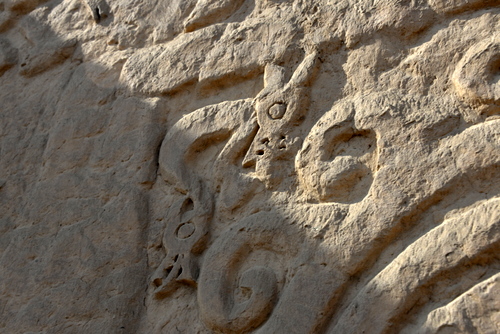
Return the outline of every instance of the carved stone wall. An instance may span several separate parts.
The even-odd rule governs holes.
[[[0,333],[324,333],[500,333],[500,0],[483,0],[0,0]]]

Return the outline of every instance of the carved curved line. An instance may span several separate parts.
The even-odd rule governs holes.
[[[295,159],[295,166],[301,182],[311,195],[322,202],[333,202],[348,203],[352,201],[358,185],[362,185],[367,189],[363,189],[364,194],[357,195],[356,200],[363,198],[371,187],[371,182],[367,182],[365,176],[371,177],[374,163],[367,164],[356,157],[343,154],[334,157],[333,148],[348,142],[351,138],[372,133],[372,131],[356,129],[354,117],[354,109],[348,104],[333,108],[322,117],[311,130]],[[368,150],[362,154],[367,154],[372,151]],[[375,138],[371,139],[375,143]],[[331,143],[335,143],[334,147]]]
[[[171,220],[165,229],[163,242],[168,254],[153,275],[153,283],[155,287],[155,294],[159,299],[167,296],[178,287],[180,282],[195,284],[197,273],[197,269],[193,262],[193,256],[200,253],[205,249],[209,223],[214,206],[212,194],[199,176],[192,172],[189,163],[196,159],[197,151],[207,148],[211,143],[227,139],[233,133],[237,133],[229,141],[229,147],[225,149],[231,151],[231,147],[236,145],[235,141],[240,140],[242,135],[238,128],[243,124],[244,133],[252,116],[251,100],[239,100],[206,107],[198,110],[184,117],[173,126],[164,139],[160,152],[159,162],[160,172],[165,181],[172,183],[176,189],[187,195],[171,208]],[[189,237],[182,239],[176,238],[176,232],[180,226],[187,223],[191,224],[194,228]],[[191,203],[187,212],[183,208],[186,201]],[[225,153],[224,149],[219,158],[223,159]]]
[[[225,176],[227,176],[224,172],[227,167],[232,163],[235,163],[238,157],[243,158],[250,146],[252,141],[253,140],[258,129],[256,118],[254,113],[251,120],[241,124],[241,125],[237,132],[233,134],[218,156],[214,164],[213,168],[215,172],[215,179],[217,184],[221,184]]]
[[[269,320],[254,333],[258,334],[279,333],[295,334],[310,333],[321,333],[329,314],[339,298],[338,291],[342,291],[347,278],[335,269],[318,263],[308,263],[300,267],[300,268],[290,282],[285,288]]]
[[[428,314],[426,322],[419,329],[418,333],[439,333],[440,330],[445,328],[454,329],[453,332],[472,332],[473,330],[484,333],[494,333],[498,328],[499,324],[495,319],[499,312],[500,306],[500,296],[498,293],[500,290],[500,273],[499,273],[476,285],[448,304],[435,310]],[[480,328],[470,328],[475,326],[470,326],[470,322],[474,323],[474,318],[479,319]]]
[[[225,333],[244,333],[262,324],[272,310],[271,317],[255,332],[264,334],[271,333],[317,333],[323,325],[329,311],[338,296],[334,293],[347,279],[333,268],[308,260],[297,268],[293,268],[284,261],[280,263],[295,272],[290,281],[286,283],[273,310],[274,302],[277,298],[276,278],[270,267],[256,266],[244,272],[239,279],[238,287],[235,286],[238,268],[241,268],[249,252],[263,249],[290,259],[296,259],[302,240],[300,236],[288,230],[286,220],[274,213],[262,212],[243,220],[222,235],[207,252],[198,284],[198,298],[201,316],[206,325],[213,330]],[[251,296],[246,302],[236,303],[233,297],[233,286],[251,290]]]
[[[362,290],[343,314],[331,333],[382,333],[390,323],[391,318],[403,311],[404,304],[412,295],[416,291],[437,276],[458,266],[463,262],[480,254],[495,244],[500,243],[500,199],[495,199],[467,212],[461,217],[449,220],[432,230],[412,244],[370,282]],[[379,305],[375,309],[372,305]]]
[[[192,153],[192,149],[200,138],[220,135],[222,133],[234,133],[243,124],[248,124],[253,114],[252,102],[249,98],[244,100],[231,101],[201,108],[178,121],[167,134],[161,146],[159,160],[160,168],[160,172],[164,180],[175,185],[180,191],[185,192],[197,187],[198,178],[186,167],[189,164],[186,162],[187,154]]]
[[[401,230],[405,218],[413,216],[418,212],[427,210],[435,199],[432,198],[443,196],[457,182],[469,176],[491,168],[498,168],[500,161],[500,144],[499,121],[491,121],[471,127],[452,137],[448,137],[441,141],[439,147],[432,155],[421,161],[422,167],[426,172],[427,186],[423,188],[417,184],[391,184],[384,188],[386,194],[396,194],[388,197],[374,198],[375,203],[366,203],[359,207],[358,210],[369,210],[370,206],[379,206],[379,201],[390,202],[396,200],[392,197],[401,194],[397,188],[402,187],[413,193],[418,201],[410,200],[405,208],[395,216],[391,213],[381,212],[377,220],[369,220],[360,225],[358,217],[364,215],[360,212],[352,217],[344,220],[335,233],[340,235],[346,228],[351,235],[356,235],[358,239],[342,239],[350,241],[333,251],[339,259],[337,264],[351,274],[358,273],[384,249],[383,245],[391,243]],[[412,170],[413,166],[406,164],[401,172],[405,173],[405,169]],[[349,301],[352,308],[356,309],[356,304]],[[330,333],[343,333],[334,329]],[[465,156],[462,152],[473,152]],[[350,252],[344,252],[344,249],[354,250]],[[342,292],[336,289],[336,293],[340,294]],[[450,168],[442,168],[446,165]],[[456,143],[460,143],[458,148]],[[437,160],[440,164],[436,165]]]
[[[500,164],[500,120],[495,120],[473,126],[454,136],[445,138],[439,143],[439,147],[430,155],[426,152],[421,152],[425,158],[420,159],[421,170],[425,172],[425,186],[411,181],[407,183],[398,183],[392,182],[383,186],[385,196],[373,198],[374,203],[363,203],[359,210],[369,210],[370,205],[383,206],[388,202],[396,202],[400,200],[397,196],[402,196],[401,189],[405,189],[406,193],[414,194],[414,199],[408,200],[404,208],[395,216],[388,212],[381,212],[379,218],[361,225],[356,219],[361,212],[352,219],[347,218],[341,227],[349,230],[351,234],[359,236],[359,238],[352,241],[348,248],[355,251],[348,253],[343,253],[339,260],[343,266],[354,268],[354,272],[358,271],[365,262],[359,259],[366,259],[373,248],[386,243],[383,237],[392,237],[400,230],[403,217],[411,216],[422,210],[428,209],[428,201],[438,194],[464,178],[488,168],[494,168]],[[400,173],[411,173],[415,170],[413,165],[406,164],[396,167],[401,168]],[[383,175],[374,179],[382,179],[389,176]]]
[[[219,238],[209,250],[205,256],[204,263],[198,283],[198,299],[201,317],[209,328],[226,333],[242,333],[258,326],[266,319],[272,309],[277,291],[276,278],[269,268],[261,267],[253,268],[246,272],[240,280],[239,284],[251,289],[251,297],[243,303],[235,303],[232,288],[238,266],[244,261],[250,251],[261,249],[292,257],[296,253],[294,237],[286,232],[282,218],[274,213],[260,212],[241,221],[219,237]]]
[[[494,75],[500,72],[500,35],[498,35],[474,45],[466,54],[459,63],[452,77],[454,83],[458,93],[468,101],[473,106],[482,104],[497,105],[496,109],[500,108],[500,82],[494,82]]]

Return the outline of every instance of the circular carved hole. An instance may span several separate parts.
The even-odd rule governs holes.
[[[192,222],[188,222],[180,225],[177,229],[175,234],[178,239],[186,239],[193,235],[195,231],[195,226]]]
[[[284,115],[286,112],[286,104],[282,103],[276,103],[272,106],[271,106],[268,112],[269,116],[273,119],[281,119]]]

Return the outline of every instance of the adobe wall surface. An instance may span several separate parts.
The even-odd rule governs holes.
[[[344,333],[498,333],[500,327],[500,0],[121,0],[0,0],[0,333]]]

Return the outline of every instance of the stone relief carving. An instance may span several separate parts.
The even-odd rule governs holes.
[[[306,56],[288,83],[284,83],[284,69],[276,65],[266,65],[265,87],[253,101],[249,99],[223,103],[203,108],[186,116],[176,123],[165,139],[160,152],[160,169],[164,180],[172,184],[187,197],[174,207],[175,212],[172,216],[179,220],[178,224],[170,224],[164,234],[164,245],[168,246],[169,255],[162,264],[155,275],[154,283],[158,288],[157,296],[161,297],[167,295],[175,284],[180,282],[195,283],[195,276],[192,272],[194,265],[191,260],[192,255],[204,251],[204,239],[207,235],[214,204],[213,191],[208,191],[206,182],[184,168],[201,151],[214,144],[227,141],[214,163],[215,169],[214,175],[215,187],[221,187],[226,176],[217,171],[225,170],[221,165],[232,165],[231,157],[245,152],[242,164],[243,168],[254,167],[256,176],[240,175],[233,175],[235,182],[245,187],[236,198],[225,198],[222,205],[226,209],[232,209],[241,197],[246,197],[258,178],[271,187],[283,178],[279,170],[270,170],[270,161],[289,159],[293,157],[293,151],[298,149],[299,139],[293,136],[293,127],[299,124],[307,103],[305,91],[310,76],[314,71],[317,55],[313,53]]]
[[[154,282],[158,290],[156,294],[161,297],[169,293],[173,286],[180,282],[195,283],[198,270],[192,260],[193,256],[205,250],[205,243],[213,211],[214,201],[212,193],[200,177],[185,167],[191,161],[196,158],[197,154],[211,144],[223,141],[233,135],[223,151],[219,155],[217,160],[226,160],[231,153],[232,146],[238,145],[238,141],[251,134],[256,125],[250,120],[254,113],[250,100],[223,103],[219,105],[205,107],[181,119],[167,135],[162,145],[160,153],[160,169],[162,177],[176,187],[179,191],[185,195],[175,207],[172,216],[174,221],[170,223],[164,234],[164,245],[168,247],[168,256],[154,275]]]
[[[316,69],[317,54],[313,52],[305,56],[288,83],[284,82],[285,73],[282,67],[270,64],[266,65],[264,78],[265,86],[254,101],[258,127],[257,132],[243,161],[243,167],[255,166],[256,176],[265,183],[267,188],[271,189],[281,182],[283,177],[279,169],[279,161],[288,160],[294,156],[301,142],[294,130],[303,120],[308,107],[308,95],[307,86]]]
[[[145,203],[138,221],[149,221],[149,271],[141,332],[151,333],[429,333],[498,331],[499,320],[500,172],[500,2],[495,0],[363,1],[206,0],[169,2],[169,21],[164,31],[134,18],[136,2],[70,1],[60,6],[53,1],[0,1],[0,77],[6,82],[15,76],[40,85],[62,65],[75,68],[54,92],[95,91],[90,97],[83,93],[55,109],[65,123],[43,137],[49,149],[42,148],[44,163],[58,165],[51,172],[58,175],[77,167],[81,159],[107,171],[104,155],[140,161],[134,175],[149,161],[148,176],[124,178],[126,184],[134,182],[149,198],[133,195]],[[123,156],[110,148],[90,158],[78,145],[95,137],[96,148],[122,137],[98,138],[114,120],[113,131],[136,129],[143,140],[140,146],[127,137],[119,145],[130,146]],[[58,26],[40,24],[61,14],[76,33],[57,36]],[[79,113],[90,120],[85,129],[73,121],[72,105],[89,105],[90,98],[93,110]],[[66,142],[65,132],[74,132],[71,145],[63,147],[79,162],[50,160]],[[122,190],[114,190],[97,202],[106,208]],[[128,118],[133,113],[149,126],[135,129]],[[149,13],[161,7],[158,2],[141,1]],[[78,35],[84,25],[92,34]],[[8,181],[0,189],[11,187]]]
[[[489,114],[498,114],[500,110],[500,84],[498,71],[500,67],[500,38],[497,34],[486,40],[482,41],[471,47],[459,63],[452,76],[453,82],[459,95],[470,105],[479,107],[482,112]]]
[[[170,129],[161,148],[160,167],[162,178],[185,195],[173,208],[162,241],[168,255],[152,277],[154,294],[162,299],[184,283],[196,286],[200,317],[210,330],[225,333],[311,333],[315,332],[348,333],[396,331],[426,331],[434,325],[417,319],[392,325],[406,311],[415,319],[423,310],[415,304],[423,290],[435,285],[448,273],[456,272],[467,260],[472,266],[481,261],[497,265],[491,252],[498,244],[499,216],[494,184],[486,187],[492,194],[481,200],[471,200],[460,209],[444,202],[461,196],[466,179],[484,173],[497,173],[499,145],[498,134],[485,138],[484,134],[498,132],[498,81],[498,30],[488,39],[462,48],[463,57],[447,70],[446,86],[455,91],[454,95],[414,94],[391,86],[386,92],[373,91],[346,97],[318,117],[306,136],[301,126],[310,114],[310,93],[317,71],[321,71],[319,45],[306,48],[305,54],[287,81],[287,67],[270,62],[262,66],[264,87],[255,98],[224,102],[199,109],[185,116]],[[273,201],[273,207],[239,219],[214,238],[209,234],[216,217],[252,202],[257,193],[275,193],[286,179],[292,179],[285,202]],[[187,21],[184,29],[195,39],[214,28],[214,18],[229,17],[243,2],[199,1]],[[211,181],[198,176],[190,164],[201,152],[215,146],[218,150],[210,165],[214,168]],[[457,13],[475,8],[476,3],[450,5],[434,2],[430,5],[444,12]],[[407,67],[425,67],[410,53],[394,71]],[[433,224],[428,215],[439,207],[452,216]],[[416,169],[426,172],[417,180],[411,177],[401,179],[400,175],[412,175]],[[403,244],[396,242],[398,233],[409,238]],[[384,268],[376,260],[377,254],[388,261]],[[470,282],[460,287],[462,292],[474,286]],[[215,71],[233,71],[230,64]],[[385,305],[382,313],[374,304]],[[358,283],[352,283],[352,277],[360,277]],[[293,166],[291,175],[284,165]],[[203,17],[201,8],[210,8]],[[393,242],[399,246],[380,246]],[[389,80],[389,73],[379,81]],[[305,216],[316,221],[307,222]]]
[[[333,109],[322,117],[311,130],[302,149],[296,157],[296,169],[304,186],[314,199],[324,202],[333,201],[343,203],[362,200],[369,191],[377,165],[377,149],[376,145],[377,137],[374,129],[355,127],[354,110],[351,105],[341,105],[341,107]]]
[[[264,87],[255,98],[224,102],[199,109],[185,116],[172,127],[163,143],[160,158],[161,176],[185,196],[172,209],[174,218],[167,223],[163,244],[168,255],[152,278],[156,296],[164,298],[182,283],[196,286],[200,317],[209,329],[223,333],[310,333],[323,332],[334,333],[438,331],[431,319],[444,310],[436,307],[423,322],[422,314],[429,311],[421,306],[420,298],[450,275],[457,274],[465,262],[472,267],[484,261],[495,268],[499,265],[492,252],[499,245],[496,183],[482,183],[483,189],[461,206],[447,203],[461,196],[469,178],[476,178],[482,173],[497,175],[500,144],[498,140],[498,30],[491,28],[494,35],[483,41],[462,43],[460,59],[442,73],[448,77],[435,86],[453,90],[453,94],[439,95],[434,92],[409,94],[407,88],[391,85],[391,73],[411,73],[400,81],[429,88],[429,83],[417,78],[432,72],[432,65],[418,63],[418,52],[436,43],[432,39],[422,46],[416,45],[400,63],[379,78],[381,89],[345,97],[319,116],[306,134],[302,126],[310,114],[310,91],[320,65],[322,39],[316,46],[310,39],[304,55],[292,74],[287,73],[287,67],[271,62],[262,63]],[[228,18],[244,2],[199,1],[186,22],[186,30],[193,39],[216,30],[214,17]],[[214,239],[209,233],[217,217],[246,205],[264,192],[273,203],[272,208],[258,209],[228,226]],[[189,164],[210,147],[217,147],[216,157],[207,168],[214,168],[211,181],[195,175]],[[449,5],[435,2],[431,4],[438,12],[457,13],[477,8],[477,3]],[[444,296],[439,305],[473,287],[470,281]],[[217,77],[225,77],[222,71],[244,73],[229,65],[216,68]],[[447,212],[438,223],[429,217],[440,210]],[[199,73],[199,84],[203,86],[209,76]],[[473,24],[480,16],[462,24],[462,28]],[[492,270],[485,274],[496,284]],[[410,314],[408,321],[400,319],[403,314]],[[280,201],[279,192],[289,192]],[[474,156],[464,156],[462,152],[474,152]],[[207,9],[206,16],[201,15],[201,8]],[[378,256],[385,259],[383,264],[376,260]],[[443,36],[433,33],[437,41]],[[286,182],[288,189],[279,188]],[[382,310],[373,305],[384,305]]]

